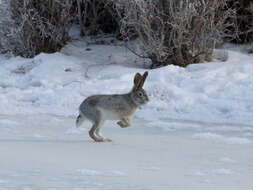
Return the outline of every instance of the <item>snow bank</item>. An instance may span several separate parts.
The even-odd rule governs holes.
[[[77,115],[77,110],[80,103],[88,96],[95,94],[123,93],[131,90],[133,77],[136,72],[142,73],[147,70],[136,67],[136,65],[147,64],[142,60],[137,58],[121,46],[95,45],[87,46],[87,42],[77,41],[66,46],[61,53],[49,54],[41,54],[32,59],[24,59],[19,57],[7,58],[2,55],[0,57],[0,73],[1,77],[0,86],[0,114],[26,114],[41,113],[68,116],[72,116]],[[149,71],[149,76],[144,87],[147,91],[150,97],[151,102],[137,112],[136,117],[150,121],[158,120],[162,122],[168,119],[175,119],[206,122],[242,124],[253,125],[253,70],[252,57],[237,52],[229,51],[229,58],[227,62],[214,62],[201,64],[191,65],[186,68],[182,68],[175,66],[168,66],[164,68]]]

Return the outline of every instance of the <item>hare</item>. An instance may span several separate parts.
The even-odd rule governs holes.
[[[132,89],[129,93],[124,94],[102,95],[94,95],[87,98],[83,101],[79,107],[79,114],[76,120],[76,127],[78,127],[85,121],[83,120],[88,120],[93,123],[93,124],[89,132],[89,136],[96,142],[111,142],[112,140],[108,138],[103,137],[100,132],[100,129],[106,120],[118,120],[117,124],[123,128],[130,126],[130,121],[129,117],[132,116],[136,109],[142,105],[146,104],[149,100],[148,96],[143,87],[145,81],[147,76],[148,76],[148,72],[146,72],[142,75],[137,73],[134,78],[134,85]]]

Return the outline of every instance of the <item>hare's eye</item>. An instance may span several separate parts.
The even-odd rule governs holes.
[[[141,98],[143,95],[140,91],[138,94]]]

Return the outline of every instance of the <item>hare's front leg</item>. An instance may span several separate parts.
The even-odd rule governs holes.
[[[121,120],[116,123],[120,126],[120,127],[125,128],[130,126],[130,119],[128,118],[122,118]]]

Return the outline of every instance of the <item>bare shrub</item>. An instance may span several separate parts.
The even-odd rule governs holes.
[[[77,0],[78,14],[79,22],[81,30],[81,35],[95,35],[103,33],[114,33],[119,28],[118,21],[117,13],[115,12],[114,5],[114,1],[112,0]]]
[[[5,26],[9,32],[9,34],[5,36],[5,41],[9,41],[10,43],[5,45],[5,49],[7,49],[16,55],[20,55],[26,57],[32,57],[37,54],[41,52],[45,52],[49,53],[57,51],[65,44],[68,39],[68,32],[71,22],[73,18],[71,14],[72,9],[72,5],[74,0],[46,0],[48,1],[40,0],[10,0],[9,8],[12,21],[11,20],[12,26]]]
[[[233,42],[238,43],[244,43],[253,42],[253,0],[228,0],[228,6],[236,10],[236,14],[235,18],[227,20],[229,21],[227,22],[233,23],[237,26],[234,28],[228,28],[228,34],[236,33],[237,34],[234,39],[233,37],[232,40],[229,36],[227,39]]]
[[[138,34],[141,47],[145,56],[151,59],[153,64],[150,68],[154,68],[171,64],[182,66],[186,66],[189,64],[212,60],[212,54],[216,41],[221,40],[225,35],[224,30],[226,27],[225,20],[233,14],[233,9],[226,9],[226,0],[155,0],[128,0],[123,3],[124,11],[124,15],[122,18],[121,32],[128,38],[133,34],[133,30]],[[120,7],[122,9],[122,3]]]
[[[11,18],[10,9],[10,5],[9,0],[1,0],[0,3],[0,53],[5,53],[9,51],[7,50],[13,49],[10,47],[14,45],[12,43],[13,41],[9,39],[11,36],[15,36],[15,31],[13,30],[14,26],[14,22]]]
[[[69,39],[68,32],[73,23],[80,23],[81,35],[94,35],[104,33],[113,33],[119,30],[119,21],[114,6],[113,0],[32,0],[0,0],[4,6],[0,6],[0,32],[0,49],[3,51],[9,51],[16,55],[20,55],[24,57],[32,57],[41,52],[45,52],[49,53],[58,51]]]

